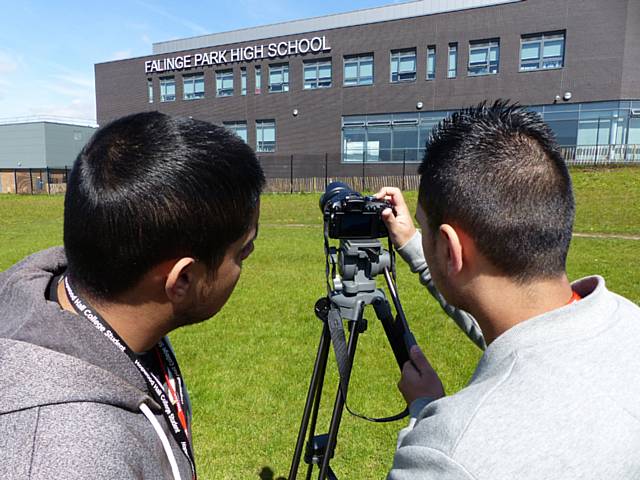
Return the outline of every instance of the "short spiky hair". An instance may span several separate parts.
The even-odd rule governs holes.
[[[109,299],[130,288],[151,268],[160,262],[185,255],[193,256],[212,268],[217,267],[229,246],[249,230],[265,180],[262,170],[251,148],[239,138],[224,128],[199,120],[172,117],[156,112],[147,112],[123,117],[99,129],[77,157],[69,177],[65,201],[64,224],[64,241],[68,264],[68,272],[80,288],[100,299]]]
[[[444,223],[457,224],[473,237],[480,252],[503,273],[523,282],[536,278],[549,278],[564,272],[572,230],[575,209],[570,176],[551,130],[537,114],[502,99],[491,105],[485,103],[455,113],[435,127],[427,143],[425,157],[419,168],[420,180],[419,201],[427,216],[429,228],[434,230]]]

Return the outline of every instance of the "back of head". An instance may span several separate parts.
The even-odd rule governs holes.
[[[79,155],[69,176],[65,201],[64,226],[64,241],[68,262],[68,272],[80,288],[100,299],[110,299],[135,285],[145,273],[160,262],[182,256],[191,256],[215,268],[223,257],[228,247],[249,230],[264,182],[264,175],[251,148],[229,131],[206,122],[183,118],[173,118],[157,112],[132,115],[116,120],[97,131]]]
[[[429,227],[433,230],[443,223],[457,225],[473,238],[478,249],[498,270],[520,282],[525,282],[537,278],[551,278],[564,272],[574,219],[574,203],[570,175],[550,129],[535,112],[498,100],[491,106],[484,104],[458,112],[441,122],[434,130],[428,142],[425,157],[419,169],[421,175],[419,200],[427,216]]]

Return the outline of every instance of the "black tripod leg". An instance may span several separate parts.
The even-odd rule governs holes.
[[[312,423],[309,436],[309,442],[313,441],[315,426],[317,418],[329,349],[330,343],[330,337],[328,327],[325,321],[317,353],[306,401],[293,459],[289,475],[289,480],[295,480],[298,470],[310,417],[312,417]],[[313,414],[311,413],[313,407]]]
[[[321,400],[327,361],[330,342],[330,337],[328,327],[325,322],[325,330],[322,331],[324,335],[321,340],[323,343],[324,353],[322,359],[322,364],[320,367],[319,376],[316,389],[315,398],[309,431],[307,446],[308,445],[310,449],[315,441],[315,432]],[[306,480],[310,480],[312,473],[314,462],[310,461],[307,469]]]
[[[397,362],[401,371],[405,362],[409,360],[409,354],[408,347],[403,338],[404,332],[402,328],[402,324],[394,321],[389,302],[385,299],[378,299],[373,304],[376,314],[382,325]]]
[[[328,469],[327,480],[337,480],[337,477],[334,472],[329,465]]]
[[[329,471],[331,471],[331,478],[336,478],[329,466],[329,462],[335,448],[338,433],[345,402],[345,398],[341,386],[339,386],[335,402],[331,420],[326,449],[323,457],[318,480],[325,480]],[[358,321],[349,321],[350,331],[349,340],[347,350],[348,353],[349,375],[351,371],[355,355],[359,333],[360,323],[362,320],[362,311],[361,309]],[[345,383],[347,386],[350,378],[345,378]]]

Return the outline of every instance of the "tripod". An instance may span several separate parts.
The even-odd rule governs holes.
[[[308,466],[305,480],[310,480],[314,465],[320,466],[318,480],[338,480],[329,463],[334,454],[337,439],[359,335],[367,329],[367,321],[363,318],[365,306],[372,305],[377,317],[382,324],[400,369],[409,358],[408,350],[415,342],[406,322],[389,270],[390,260],[389,253],[384,250],[378,240],[341,240],[340,257],[341,282],[334,279],[334,288],[327,297],[320,298],[315,305],[316,316],[324,323],[317,352],[288,480],[296,480],[305,440],[308,434],[304,459]],[[333,341],[340,375],[340,383],[334,405],[328,434],[315,435],[329,348]],[[398,315],[395,321],[383,290],[376,288],[373,278],[379,271],[383,272]],[[348,321],[349,334],[348,345],[345,340],[342,320]],[[393,419],[403,418],[404,414]]]

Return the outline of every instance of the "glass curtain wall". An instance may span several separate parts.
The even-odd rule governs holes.
[[[343,118],[343,162],[417,162],[421,160],[424,154],[424,145],[434,125],[451,113],[447,111],[437,112],[399,113],[384,115],[351,116]]]
[[[640,160],[640,132],[637,120],[640,119],[640,101],[614,101],[612,102],[596,102],[577,104],[571,104],[549,105],[531,108],[540,113],[545,121],[553,130],[566,158],[578,162],[584,160],[606,161],[623,160]]]
[[[577,104],[562,104],[528,107],[540,114],[553,131],[566,159],[570,161],[592,160],[613,161],[640,161],[640,101],[597,102]],[[345,116],[342,120],[342,150],[344,162],[420,162],[424,153],[424,146],[433,127],[453,111],[436,111],[432,112],[399,113],[359,116]]]

